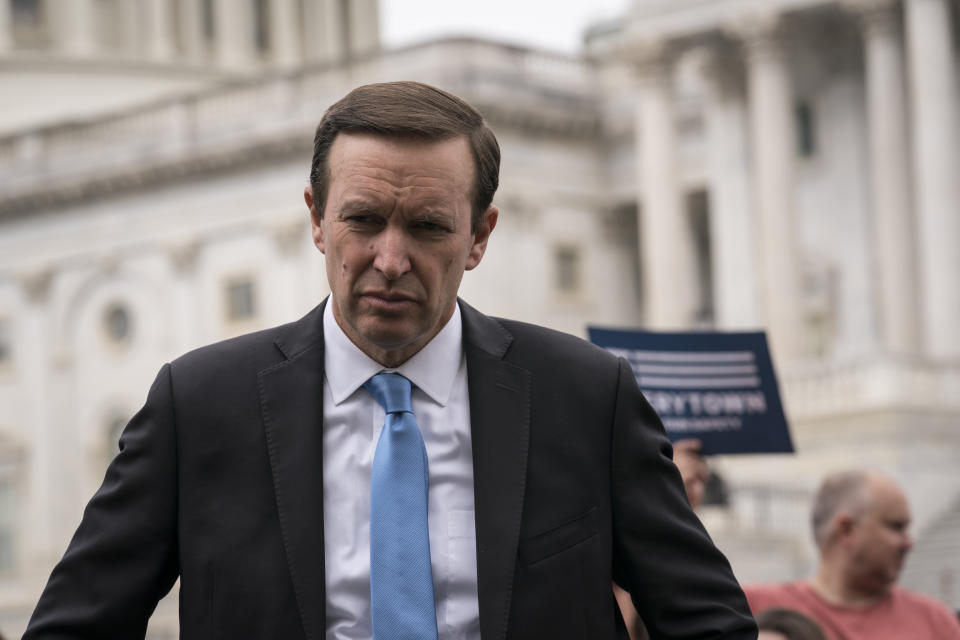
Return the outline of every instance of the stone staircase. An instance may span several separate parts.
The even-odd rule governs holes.
[[[937,598],[948,604],[953,610],[960,610],[960,498],[957,498],[940,516],[934,519],[917,537],[913,551],[909,557],[901,581],[903,586]]]

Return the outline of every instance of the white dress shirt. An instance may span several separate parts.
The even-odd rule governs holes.
[[[466,362],[462,341],[462,322],[459,306],[447,324],[424,348],[395,370],[413,382],[412,406],[427,449],[429,469],[429,536],[439,638],[455,640],[480,640],[475,534],[473,469]],[[339,327],[332,313],[333,299],[329,299],[323,315],[325,345],[323,403],[324,542],[326,583],[326,638],[339,640],[371,638],[369,533],[370,479],[375,450],[385,419],[385,411],[361,385],[374,374],[387,370],[357,348]]]

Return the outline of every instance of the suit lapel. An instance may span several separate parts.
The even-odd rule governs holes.
[[[460,301],[464,322],[464,342],[467,361],[474,471],[479,605],[481,634],[484,639],[502,640],[506,635],[524,497],[530,422],[530,371],[502,360],[513,337],[498,323]]]
[[[261,407],[285,552],[305,634],[308,639],[319,640],[325,635],[325,578],[323,528],[322,416],[324,349],[321,305],[303,319],[288,326],[276,343],[287,359],[258,373]]]

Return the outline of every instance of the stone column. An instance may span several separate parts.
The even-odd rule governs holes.
[[[750,172],[746,109],[743,78],[737,63],[739,59],[718,46],[710,50],[704,71],[709,94],[706,103],[708,189],[715,317],[717,329],[740,329],[755,328],[761,325],[758,303],[758,279],[754,219],[750,198]]]
[[[173,0],[146,0],[144,7],[146,30],[146,53],[149,59],[161,61],[171,59],[174,52],[172,27],[173,23],[172,4]]]
[[[22,554],[26,561],[26,574],[48,573],[63,551],[56,534],[57,517],[62,511],[59,491],[54,478],[58,455],[62,449],[53,426],[50,389],[52,361],[51,331],[48,308],[54,273],[50,268],[42,268],[20,274],[19,281],[24,300],[22,342],[17,346],[31,357],[23,358],[21,375],[28,393],[27,404],[30,411],[28,419],[31,426],[28,432],[30,458],[25,476],[27,480],[24,495],[23,521],[30,525],[22,530]]]
[[[146,25],[142,15],[142,6],[136,2],[121,2],[114,5],[113,19],[115,20],[119,34],[119,53],[124,56],[134,58],[142,57],[145,53],[145,42],[143,30]]]
[[[334,62],[346,59],[349,43],[349,34],[346,29],[348,16],[344,13],[344,6],[341,0],[304,0],[305,23],[310,26],[304,40],[306,47],[306,56],[308,60],[320,62]]]
[[[56,47],[63,53],[72,56],[82,56],[91,55],[97,52],[96,35],[95,31],[96,21],[93,0],[73,0],[69,2],[58,3],[55,10],[48,15],[53,22]]]
[[[175,350],[182,353],[197,347],[202,341],[202,335],[198,301],[201,297],[197,291],[197,267],[202,249],[199,242],[185,241],[169,246],[169,257],[174,277],[173,302]]]
[[[349,4],[348,28],[350,33],[350,54],[355,55],[363,55],[376,50],[379,45],[379,13],[377,0],[352,0]]]
[[[917,302],[915,291],[917,281],[914,264],[914,237],[910,203],[910,165],[905,150],[909,148],[908,138],[904,63],[895,0],[855,0],[850,4],[860,15],[864,38],[870,147],[870,192],[872,200],[874,267],[878,276],[880,329],[884,347],[892,353],[910,353],[917,349]]]
[[[200,0],[176,0],[179,2],[178,9],[178,25],[180,34],[183,58],[189,61],[196,61],[203,60],[207,54],[204,30],[203,8]]]
[[[756,212],[761,278],[760,291],[765,324],[773,351],[782,364],[801,353],[803,343],[798,270],[794,205],[793,163],[795,148],[793,132],[791,87],[779,29],[779,21],[776,16],[765,16],[740,26],[746,51],[750,137],[753,166],[753,205]]]
[[[254,60],[253,14],[251,2],[236,2],[232,0],[214,0],[214,32],[216,56],[219,63],[225,67],[245,70]]]
[[[12,29],[13,27],[11,11],[11,0],[0,0],[0,53],[12,50],[14,45]]]
[[[272,240],[274,255],[263,293],[264,321],[271,325],[283,323],[285,318],[296,317],[305,312],[298,303],[299,296],[305,289],[303,282],[303,271],[299,259],[310,232],[307,222],[302,216],[296,215],[270,222],[265,229],[266,233]]]
[[[299,62],[301,55],[300,44],[301,40],[300,35],[302,26],[299,21],[294,0],[274,0],[270,3],[269,10],[270,42],[272,59],[275,64],[286,67],[293,66]]]
[[[910,85],[915,187],[923,336],[926,354],[935,357],[960,357],[960,291],[960,252],[957,245],[960,238],[960,191],[957,186],[960,173],[958,150],[956,68],[951,39],[951,23],[950,8],[946,0],[907,0],[905,4]]]
[[[673,114],[669,53],[661,44],[636,47],[631,54],[639,72],[639,104],[637,118],[638,177],[640,212],[640,253],[645,324],[652,329],[679,329],[688,327],[692,321],[696,295],[695,274],[691,233],[678,180],[675,124]]]

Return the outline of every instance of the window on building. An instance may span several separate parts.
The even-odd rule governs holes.
[[[802,157],[810,157],[814,155],[816,151],[815,115],[812,107],[809,102],[804,101],[797,104],[795,108],[795,120],[797,152]]]
[[[696,274],[697,294],[694,322],[698,327],[709,328],[713,327],[715,310],[714,299],[712,243],[710,228],[710,217],[708,193],[704,190],[699,190],[687,194],[686,205],[691,227]]]
[[[215,34],[215,22],[213,0],[201,0],[202,32],[206,41],[209,42],[213,41]]]
[[[113,303],[108,306],[104,313],[104,327],[107,335],[111,342],[118,344],[122,344],[128,342],[132,334],[132,320],[131,315],[126,306],[120,303]]]
[[[41,9],[39,0],[12,0],[10,7],[14,25],[20,25],[30,27],[35,27],[39,25]]]
[[[258,51],[264,52],[268,50],[270,46],[270,29],[268,3],[267,0],[251,0],[252,4],[253,30],[254,41]]]
[[[229,321],[236,322],[252,319],[256,314],[255,288],[253,282],[248,279],[236,279],[228,282],[226,286],[226,316]]]
[[[45,14],[45,3],[41,0],[12,0],[9,7],[10,15],[10,30],[15,46],[21,49],[43,49],[50,45],[50,37]]]
[[[12,342],[10,322],[7,318],[0,317],[0,366],[9,362],[12,358]]]
[[[580,289],[581,283],[581,254],[578,247],[567,245],[562,245],[555,248],[554,254],[555,270],[555,282],[557,290],[562,293],[569,294],[574,293]]]
[[[16,526],[17,520],[15,487],[13,483],[13,474],[8,470],[0,469],[0,575],[12,572],[16,565]]]

